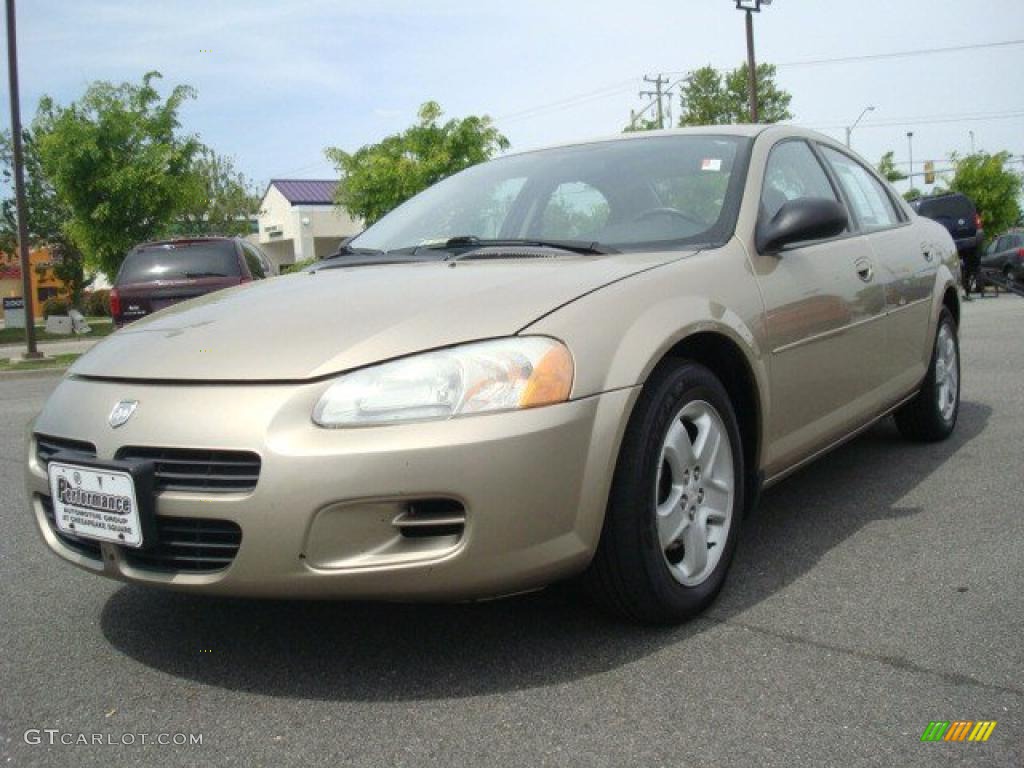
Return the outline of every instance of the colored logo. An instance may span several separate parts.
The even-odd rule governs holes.
[[[988,740],[997,724],[997,721],[930,721],[919,739],[923,742],[936,742],[940,741],[953,742],[971,741],[976,742],[984,742]]]

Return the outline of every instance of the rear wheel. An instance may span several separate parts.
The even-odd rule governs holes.
[[[957,327],[949,310],[943,307],[939,320],[930,368],[917,395],[895,413],[895,421],[902,435],[909,439],[920,441],[934,441],[943,440],[951,434],[956,424],[960,401],[960,360]]]
[[[724,387],[708,369],[693,362],[675,362],[658,369],[645,386],[623,440],[598,551],[585,578],[592,594],[616,613],[635,620],[651,623],[674,623],[695,615],[711,602],[723,584],[735,547],[744,504],[743,457],[736,417]]]

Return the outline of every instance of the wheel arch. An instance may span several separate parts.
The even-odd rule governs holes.
[[[651,367],[651,372],[661,366],[685,360],[701,364],[711,370],[726,389],[735,412],[741,437],[744,460],[747,509],[752,509],[756,502],[762,481],[760,470],[760,460],[764,434],[764,408],[762,402],[762,390],[750,359],[739,344],[727,334],[717,330],[698,330],[676,341]]]

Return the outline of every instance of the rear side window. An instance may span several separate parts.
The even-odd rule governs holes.
[[[774,217],[786,202],[802,198],[819,198],[838,202],[834,191],[819,161],[805,142],[790,140],[776,145],[771,151],[766,168],[761,200],[764,213],[768,220]]]
[[[243,244],[243,253],[250,273],[253,279],[265,279],[267,276],[267,269],[259,255],[251,246]]]
[[[918,201],[916,209],[920,215],[935,219],[943,218],[954,219],[962,218],[969,221],[973,221],[975,214],[975,209],[972,203],[965,197],[957,195],[937,198],[925,199]]]
[[[881,183],[866,169],[852,158],[827,146],[822,146],[821,151],[832,168],[863,230],[870,230],[890,227],[899,223],[900,219],[889,196]]]
[[[130,252],[123,263],[117,279],[117,284],[210,277],[236,277],[241,275],[234,243],[230,241],[208,241],[193,243],[173,243],[144,246]]]

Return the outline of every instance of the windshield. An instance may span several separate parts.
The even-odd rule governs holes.
[[[236,277],[241,275],[233,241],[209,241],[205,242],[161,244],[141,247],[128,254],[124,261],[116,282],[120,284],[143,282],[229,276]]]
[[[673,135],[603,142],[532,152],[482,163],[436,184],[392,211],[351,242],[351,250],[394,252],[425,246],[442,246],[451,239],[563,241],[593,242],[619,250],[640,250],[656,245],[667,247],[725,241],[733,232],[750,140],[742,137],[707,135]]]

